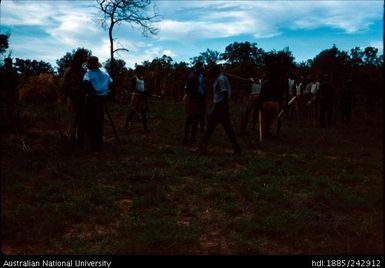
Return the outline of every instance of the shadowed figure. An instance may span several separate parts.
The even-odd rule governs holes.
[[[255,130],[257,120],[257,116],[260,108],[260,96],[262,81],[262,79],[252,78],[250,78],[251,84],[251,90],[249,94],[246,111],[242,120],[241,131],[243,133],[245,133],[248,122],[250,112],[253,112],[252,121],[252,129]]]
[[[261,88],[261,92],[260,96],[262,117],[262,134],[264,138],[269,138],[272,133],[272,129],[276,124],[276,131],[278,135],[281,127],[281,119],[277,119],[278,114],[280,109],[281,109],[287,104],[286,99],[288,95],[288,89],[287,82],[284,78],[284,73],[277,67],[277,63],[274,56],[269,56],[272,58],[267,58],[266,62],[266,66],[268,74],[267,80],[264,81]]]
[[[203,63],[197,62],[194,67],[194,69],[189,75],[187,81],[185,90],[185,94],[183,98],[185,109],[186,117],[184,131],[184,138],[183,143],[186,145],[195,143],[196,139],[196,131],[199,122],[202,133],[205,128],[205,116],[206,112],[205,93],[205,79],[203,73]]]
[[[86,72],[82,65],[87,59],[87,52],[83,50],[79,50],[75,52],[73,60],[70,67],[66,69],[64,74],[63,79],[62,89],[69,100],[70,108],[73,112],[73,117],[70,128],[70,137],[79,149],[83,147],[85,132],[85,94],[83,84],[83,78]]]
[[[1,105],[5,105],[5,112],[1,116],[2,122],[6,122],[8,128],[15,126],[18,122],[18,92],[17,88],[18,84],[18,76],[16,71],[13,67],[12,59],[7,57],[4,61],[4,67],[0,70],[1,98]]]
[[[354,96],[354,92],[353,83],[351,79],[347,79],[341,89],[340,98],[340,111],[342,123],[349,124],[351,123],[352,119],[352,108]]]
[[[126,119],[125,128],[127,128],[132,120],[133,116],[140,111],[144,130],[146,131],[148,130],[147,125],[147,115],[148,107],[146,91],[146,87],[144,79],[144,73],[145,69],[143,65],[138,65],[135,70],[135,75],[132,79],[130,89],[132,93],[131,97],[131,101],[129,111]]]
[[[330,82],[328,74],[324,74],[319,89],[319,103],[320,109],[319,118],[320,126],[323,128],[330,128],[332,124],[333,111],[334,103],[334,90],[332,85]]]
[[[231,88],[229,82],[227,78],[221,71],[221,67],[219,65],[215,65],[210,69],[209,74],[213,79],[213,106],[212,111],[209,115],[208,120],[208,126],[205,132],[201,143],[199,148],[198,148],[197,152],[202,153],[206,153],[209,142],[213,132],[219,123],[221,123],[232,145],[234,154],[241,154],[241,149],[236,139],[234,131],[230,120],[229,107],[229,100],[231,96]]]

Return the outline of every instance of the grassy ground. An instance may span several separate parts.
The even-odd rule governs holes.
[[[1,176],[1,211],[2,251],[6,254],[206,254],[259,254],[263,255],[324,254],[379,254],[383,252],[383,229],[382,113],[374,109],[370,117],[357,109],[351,126],[337,124],[334,129],[322,130],[314,123],[304,120],[285,120],[280,137],[264,142],[261,150],[256,149],[256,132],[250,131],[240,142],[244,152],[239,156],[230,156],[231,147],[221,127],[217,128],[210,143],[208,155],[200,156],[190,152],[190,148],[181,145],[184,114],[181,103],[153,103],[152,116],[149,120],[150,132],[144,133],[138,115],[129,130],[123,128],[126,111],[122,106],[109,104],[121,141],[120,145],[116,145],[109,121],[105,121],[104,153],[100,156],[91,155],[88,150],[74,150],[61,141],[58,130],[58,119],[51,106],[35,106],[25,107],[22,114],[27,122],[23,135],[4,133],[1,148],[2,161]],[[232,115],[235,128],[239,126],[239,106],[232,104]],[[23,150],[21,136],[29,150]]]

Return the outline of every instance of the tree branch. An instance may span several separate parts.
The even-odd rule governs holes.
[[[113,53],[117,52],[118,51],[124,51],[129,52],[129,50],[125,48],[118,48],[114,50],[113,49]]]

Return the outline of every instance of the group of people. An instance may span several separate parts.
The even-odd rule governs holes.
[[[73,61],[70,67],[65,70],[62,87],[66,97],[70,102],[70,106],[74,114],[71,135],[78,148],[83,148],[84,142],[84,136],[87,135],[91,148],[96,153],[100,153],[102,148],[105,100],[112,80],[108,73],[104,72],[99,68],[102,66],[96,56],[90,56],[87,60],[87,55],[82,51],[77,51],[74,55]],[[86,61],[87,70],[82,67]]]
[[[268,80],[262,79],[257,80],[252,78],[250,80],[252,84],[244,117],[242,122],[242,131],[245,131],[248,121],[250,111],[254,111],[252,128],[255,129],[256,119],[256,114],[262,110],[263,118],[260,120],[266,124],[261,126],[265,129],[264,135],[269,137],[269,122],[277,116],[277,125],[278,131],[281,124],[280,117],[284,115],[291,119],[295,119],[302,117],[309,119],[317,119],[321,128],[331,128],[336,111],[340,115],[342,123],[350,123],[352,119],[352,108],[354,96],[354,92],[352,80],[348,79],[341,85],[337,87],[331,83],[329,75],[324,74],[321,79],[309,77],[305,81],[303,77],[297,78],[289,76],[286,84],[284,78],[279,82],[276,76],[270,76]],[[266,100],[270,101],[275,100],[275,103],[265,103]],[[267,110],[275,111],[270,113]],[[282,90],[277,90],[280,86]]]
[[[301,76],[300,80],[290,76],[287,78],[279,69],[267,65],[267,76],[262,78],[249,78],[250,90],[244,115],[242,117],[241,132],[245,132],[250,114],[252,111],[252,128],[255,130],[257,120],[259,124],[260,137],[269,138],[274,128],[279,133],[283,114],[289,117],[295,117],[302,113],[304,117],[318,114],[320,126],[324,128],[331,126],[336,94],[328,76],[324,75],[320,81],[309,78],[307,82]],[[239,145],[230,119],[229,108],[229,102],[232,90],[227,76],[220,65],[214,64],[205,69],[203,62],[197,62],[192,69],[186,80],[183,101],[185,108],[185,117],[183,143],[188,146],[196,143],[198,126],[203,135],[198,145],[197,152],[206,152],[213,133],[218,124],[222,125],[232,146],[234,154],[238,154],[242,151]],[[101,65],[97,57],[93,56],[88,57],[86,53],[80,50],[75,53],[70,67],[66,69],[62,81],[62,88],[73,112],[71,128],[71,137],[78,148],[82,148],[84,144],[84,139],[86,135],[93,151],[100,153],[102,145],[105,103],[112,81],[110,75],[100,69]],[[130,84],[131,100],[125,126],[127,128],[136,112],[141,114],[144,129],[147,130],[148,98],[148,88],[144,80],[145,68],[141,65],[137,65]],[[12,67],[12,59],[6,59],[4,67],[1,71],[1,81],[5,88],[7,103],[6,108],[7,118],[14,119],[17,103],[16,91],[17,81],[17,73]],[[339,91],[339,106],[341,113],[342,121],[347,123],[351,122],[353,92],[352,81],[348,80]],[[207,95],[212,95],[210,112],[207,112]]]
[[[329,75],[325,74],[320,79],[316,76],[307,78],[305,81],[303,77],[296,80],[290,78],[288,79],[289,87],[289,98],[296,97],[293,105],[288,109],[288,116],[295,117],[301,114],[306,118],[318,118],[320,126],[323,128],[331,127],[333,122],[333,118],[340,114],[342,123],[350,123],[352,119],[352,109],[354,94],[352,80],[348,79],[336,87],[331,81]],[[293,88],[291,91],[290,84],[292,80]]]
[[[245,133],[249,120],[250,115],[252,111],[252,127],[255,131],[257,120],[259,124],[260,140],[271,137],[274,129],[278,135],[282,125],[283,114],[289,118],[297,118],[301,115],[305,118],[317,118],[321,128],[330,128],[333,123],[333,116],[336,109],[340,113],[342,123],[350,123],[352,118],[352,105],[354,94],[352,80],[347,80],[337,88],[331,81],[328,74],[324,74],[321,79],[309,77],[306,82],[302,77],[298,79],[291,76],[287,78],[284,72],[274,66],[267,66],[267,76],[262,78],[251,78],[247,80],[250,84],[250,90],[245,111],[241,119],[241,133]],[[229,117],[229,100],[231,96],[231,88],[226,74],[222,72],[220,66],[216,65],[203,72],[203,64],[199,62],[195,64],[186,82],[184,101],[186,116],[184,132],[184,144],[189,145],[196,142],[196,130],[200,121],[204,134],[197,151],[205,151],[216,126],[221,122],[236,155],[241,152]],[[212,92],[212,109],[210,113],[206,114],[205,93],[205,85],[210,85]],[[205,83],[204,72],[207,76],[209,83]],[[206,115],[208,119],[205,126]]]
[[[199,61],[195,65],[193,70],[188,77],[185,89],[184,102],[186,114],[186,118],[184,132],[184,144],[187,145],[194,143],[198,124],[199,122],[203,133],[203,137],[196,152],[203,153],[207,152],[207,148],[212,135],[215,129],[219,123],[223,126],[233,148],[233,154],[241,154],[241,148],[238,143],[236,137],[230,118],[229,109],[229,101],[231,97],[231,87],[228,79],[222,71],[220,65],[213,65],[207,72],[208,83],[212,88],[212,108],[207,117],[207,124],[205,123],[206,113],[206,97],[205,78],[203,74],[203,64]]]

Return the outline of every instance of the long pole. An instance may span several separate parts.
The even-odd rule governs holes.
[[[108,117],[112,128],[116,139],[117,144],[120,144],[120,140],[117,133],[116,129],[110,114],[109,111],[108,107],[106,103],[104,103],[104,106],[107,116]]]
[[[281,118],[285,111],[285,107],[286,108],[285,106],[279,113],[277,116],[277,120]],[[294,101],[296,98],[296,96],[295,96],[288,102],[287,107],[291,105]]]
[[[229,76],[232,77],[236,78],[243,81],[250,82],[251,82],[251,80],[246,78],[242,77],[232,74],[228,73],[224,73],[224,74]]]
[[[262,135],[262,114],[261,109],[259,109],[258,114],[258,122],[259,138],[259,145],[261,146],[263,136]]]

